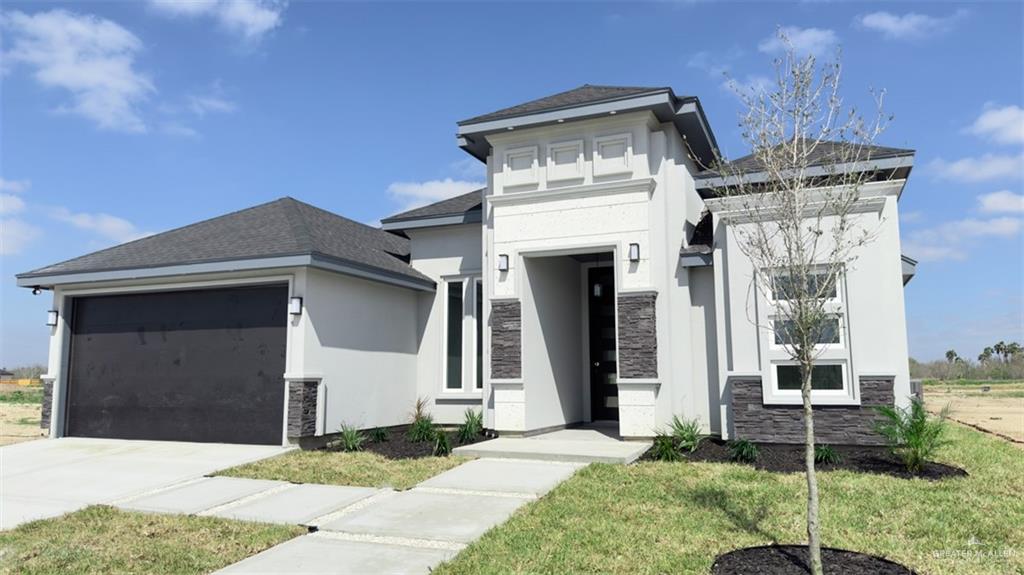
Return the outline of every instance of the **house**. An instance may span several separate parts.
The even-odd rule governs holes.
[[[15,374],[5,369],[0,369],[0,381],[13,381],[15,377]]]
[[[69,435],[275,444],[312,441],[347,424],[365,428],[403,424],[416,398],[427,397],[436,422],[458,423],[467,408],[484,410],[485,426],[504,435],[527,435],[593,421],[616,421],[623,438],[649,437],[676,415],[698,419],[707,431],[729,438],[790,442],[801,441],[799,391],[792,388],[792,363],[748,313],[770,314],[771,304],[749,290],[752,268],[730,234],[740,207],[710,191],[729,182],[705,167],[719,159],[714,136],[697,98],[677,96],[671,88],[586,86],[458,122],[458,146],[487,166],[487,188],[389,217],[374,229],[288,197],[18,275],[19,286],[54,291],[44,417],[53,437]],[[863,248],[855,268],[847,270],[834,298],[838,334],[822,354],[820,382],[814,393],[817,435],[826,443],[871,443],[879,440],[870,430],[874,405],[905,405],[910,394],[902,285],[914,274],[913,261],[900,255],[897,203],[914,161],[911,150],[878,147],[871,159],[844,169],[886,171],[893,177],[865,186],[857,216],[879,223],[878,240]]]

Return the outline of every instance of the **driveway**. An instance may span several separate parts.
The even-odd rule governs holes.
[[[0,447],[0,529],[9,529],[28,521],[60,515],[93,504],[105,504],[212,473],[218,470],[280,454],[285,448],[274,446],[239,445],[76,438],[63,438],[54,440],[42,440]]]

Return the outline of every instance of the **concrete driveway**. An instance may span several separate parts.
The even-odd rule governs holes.
[[[42,440],[0,447],[0,529],[9,529],[28,521],[60,515],[93,504],[105,504],[195,478],[226,468],[280,454],[286,449],[278,446],[263,446],[77,438],[64,438],[53,440]]]

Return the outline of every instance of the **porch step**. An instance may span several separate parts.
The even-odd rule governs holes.
[[[583,441],[529,438],[499,438],[456,448],[452,452],[462,456],[482,458],[522,459],[582,463],[598,462],[616,464],[629,464],[639,458],[650,446],[651,442],[629,441]]]

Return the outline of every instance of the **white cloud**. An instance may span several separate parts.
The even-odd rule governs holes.
[[[1008,144],[1024,143],[1024,109],[1016,105],[1010,105],[1003,107],[986,106],[982,113],[966,131],[975,135],[989,139],[999,143]]]
[[[973,247],[977,240],[986,239],[1006,239],[1019,237],[1022,229],[1022,220],[1017,217],[998,217],[987,219],[969,218],[947,222],[935,227],[913,231],[907,235],[907,239],[903,243],[903,251],[910,257],[922,261],[961,260],[965,259],[969,250]]]
[[[159,12],[170,16],[181,17],[212,17],[223,27],[231,32],[239,35],[250,41],[258,41],[261,37],[279,26],[282,21],[282,15],[288,4],[282,0],[150,0],[150,4]]]
[[[5,13],[0,19],[3,29],[10,33],[12,47],[3,54],[9,65],[24,64],[34,69],[34,77],[43,86],[67,90],[71,95],[71,102],[59,109],[93,120],[100,128],[129,132],[143,132],[147,128],[136,107],[155,89],[150,79],[133,68],[135,57],[143,48],[142,42],[131,32],[107,19],[56,9],[31,15],[16,11]]]
[[[434,180],[423,182],[396,182],[389,185],[387,192],[402,205],[401,211],[407,210],[476,190],[486,186],[483,182],[477,181],[454,180],[450,178],[442,180]]]
[[[755,97],[760,94],[771,90],[773,86],[773,82],[770,78],[760,75],[748,75],[742,80],[731,78],[723,82],[720,86],[723,89],[739,96]]]
[[[887,37],[895,39],[906,39],[923,37],[931,34],[944,32],[950,30],[956,21],[968,14],[966,10],[959,10],[948,16],[942,17],[936,17],[912,12],[900,15],[884,11],[875,12],[859,17],[856,22],[866,28],[883,33]]]
[[[20,253],[24,248],[28,244],[40,235],[40,231],[38,228],[18,219],[6,218],[8,219],[0,219],[0,255],[14,255]]]
[[[198,131],[182,123],[172,121],[168,121],[161,124],[160,130],[163,134],[176,137],[191,138],[198,138],[201,136]]]
[[[21,193],[29,189],[31,182],[27,180],[11,180],[0,178],[0,192]]]
[[[209,113],[230,113],[235,111],[236,107],[235,103],[227,98],[219,80],[215,81],[208,89],[202,92],[192,94],[188,96],[188,108],[196,115],[202,117]]]
[[[820,55],[833,47],[838,43],[838,37],[832,29],[810,28],[801,28],[793,26],[779,28],[779,32],[761,41],[758,46],[759,50],[766,53],[773,54],[784,52],[788,46],[792,47],[795,53],[799,55]]]
[[[141,238],[151,234],[147,232],[142,232],[133,224],[125,219],[104,213],[74,213],[65,208],[57,208],[50,214],[53,218],[70,224],[77,228],[95,233],[104,238],[121,243]]]
[[[1014,193],[1008,190],[1001,190],[987,194],[983,194],[978,197],[981,211],[991,213],[1024,213],[1024,195]]]
[[[21,212],[25,207],[25,203],[20,197],[10,194],[0,194],[0,215],[9,215]]]
[[[988,154],[978,157],[969,157],[954,161],[950,161],[940,158],[933,160],[928,166],[933,173],[942,178],[966,182],[979,182],[1007,178],[1019,178],[1024,176],[1024,153],[1012,155]]]

